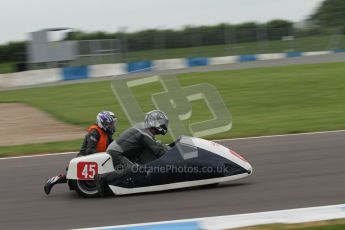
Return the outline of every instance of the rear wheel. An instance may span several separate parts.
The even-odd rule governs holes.
[[[78,194],[82,196],[87,198],[91,198],[98,197],[99,195],[96,185],[95,181],[93,180],[77,180],[76,179],[74,188]]]

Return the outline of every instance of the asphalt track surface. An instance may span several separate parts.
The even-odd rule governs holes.
[[[49,196],[44,195],[43,184],[46,179],[63,170],[68,161],[73,158],[74,154],[45,156],[28,158],[4,159],[0,160],[0,217],[1,229],[62,229],[114,225],[191,218],[245,213],[345,203],[345,131],[337,132],[241,139],[218,141],[223,145],[228,146],[240,153],[252,164],[254,171],[253,175],[245,179],[232,182],[212,188],[196,188],[153,193],[90,199],[81,198],[72,191],[68,190],[67,185],[57,185]]]

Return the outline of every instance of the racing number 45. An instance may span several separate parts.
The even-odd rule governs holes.
[[[79,162],[77,165],[77,175],[78,179],[83,180],[95,179],[94,178],[94,177],[98,172],[98,166],[96,162]]]

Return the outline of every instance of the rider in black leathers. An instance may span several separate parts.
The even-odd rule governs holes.
[[[154,137],[159,134],[164,135],[167,133],[168,125],[168,118],[164,112],[157,110],[153,110],[146,115],[144,123],[138,124],[133,127],[128,129],[121,134],[118,139],[110,144],[107,151],[112,157],[115,171],[109,173],[96,175],[95,178],[98,191],[100,196],[104,196],[109,181],[112,181],[130,171],[135,164],[134,162],[138,162],[143,154],[149,152],[157,158],[163,155],[169,150],[168,146],[157,141],[156,141]],[[120,171],[115,169],[121,169],[121,173]]]

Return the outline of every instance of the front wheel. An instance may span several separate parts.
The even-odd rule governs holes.
[[[80,195],[87,198],[91,198],[98,197],[99,195],[96,185],[95,181],[93,180],[74,180],[73,182],[75,191]]]

